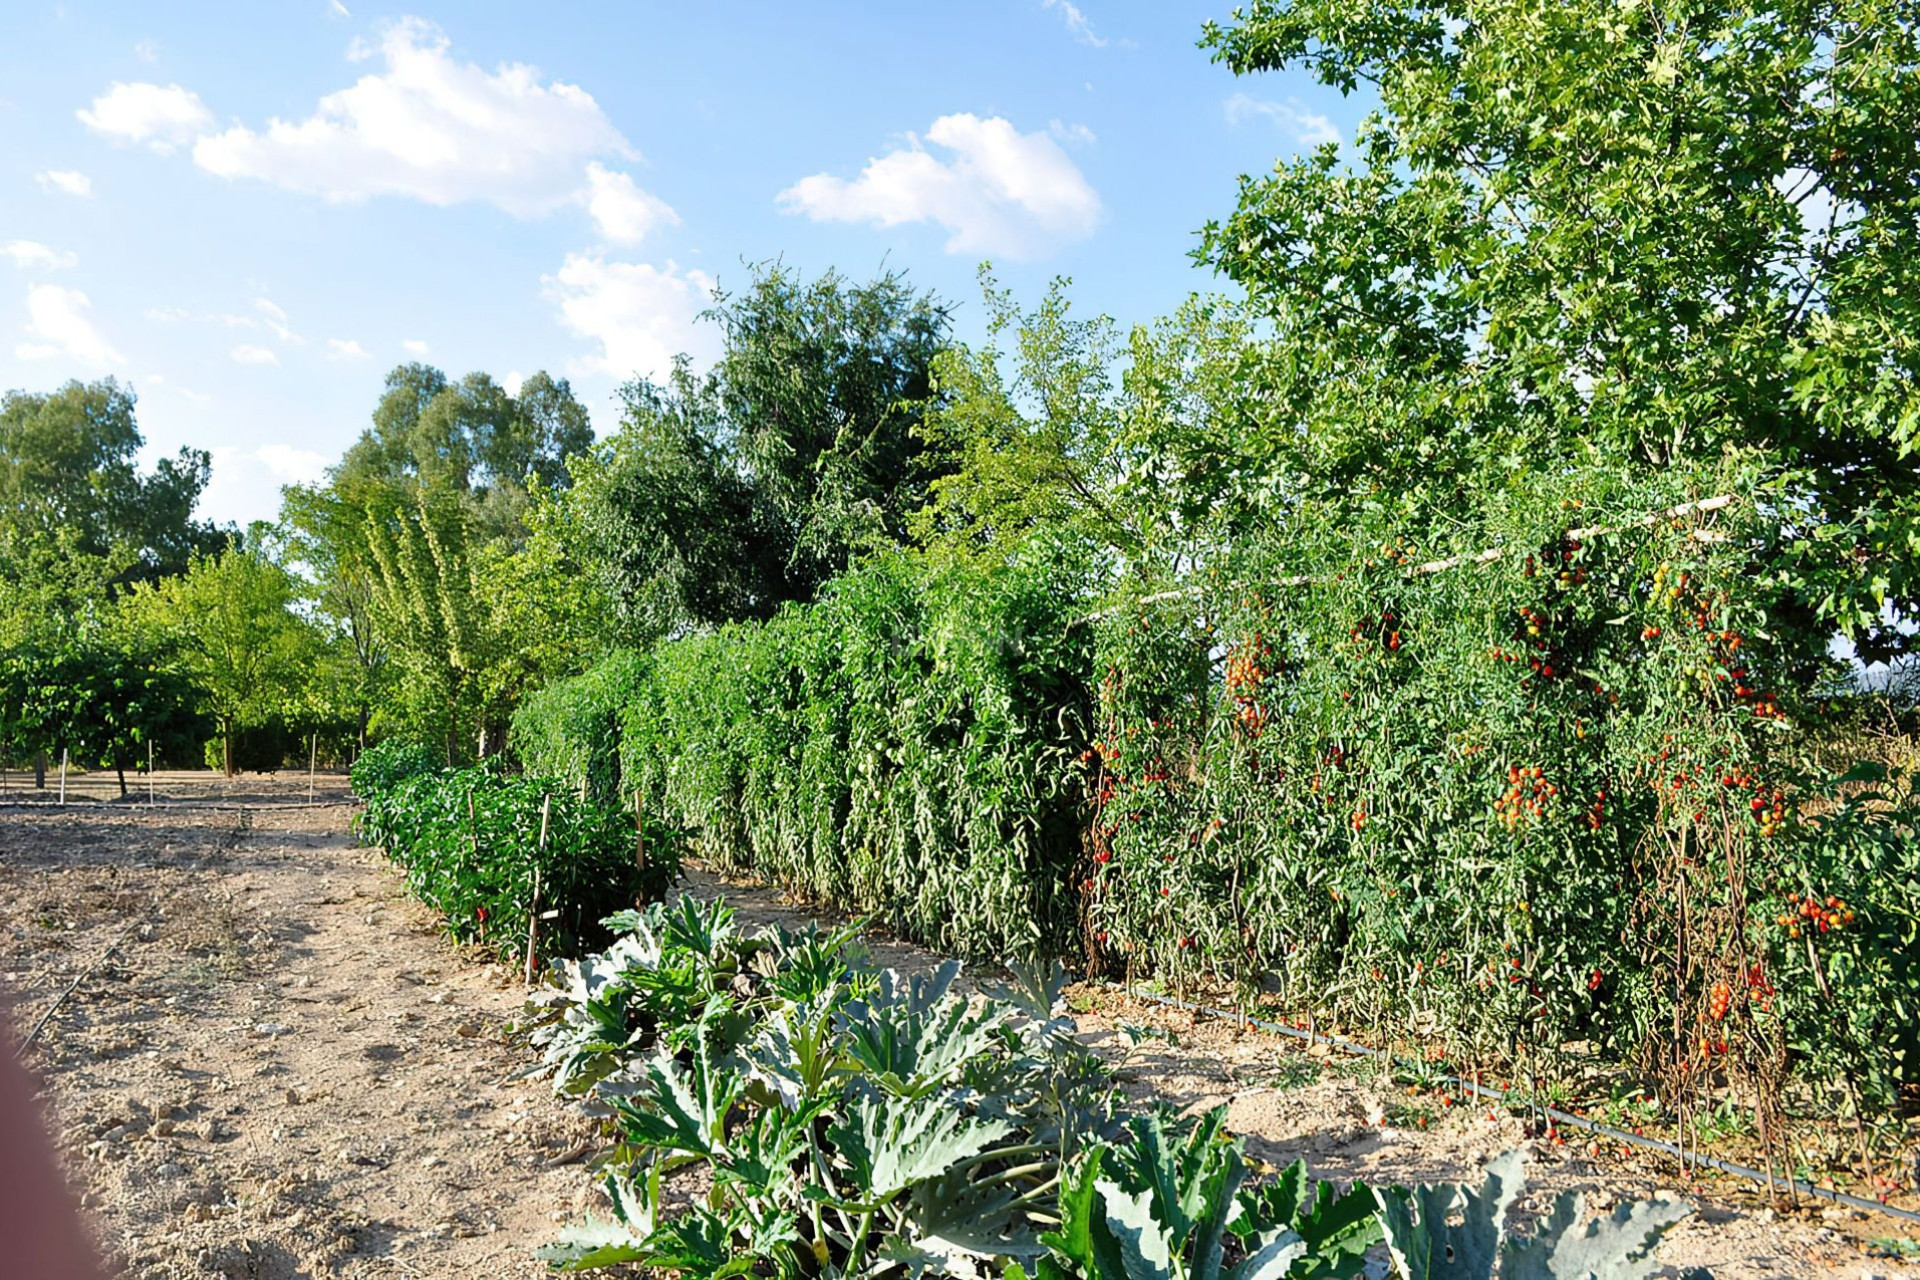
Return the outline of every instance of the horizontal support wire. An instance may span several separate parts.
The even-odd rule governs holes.
[[[1598,526],[1570,529],[1563,535],[1570,540],[1582,541],[1658,524],[1664,520],[1719,511],[1739,502],[1738,495],[1725,494],[1678,505],[1623,526]],[[1070,621],[1066,626],[1069,631],[1142,606],[1197,596],[1203,589],[1202,583],[1142,596],[1137,600],[1098,611]],[[1489,564],[1519,552],[1517,548],[1494,548],[1469,556],[1457,556],[1423,563],[1408,570],[1413,575],[1432,575],[1465,566]],[[1310,574],[1277,580],[1266,587],[1289,588],[1314,585],[1321,580]],[[1723,541],[1724,535],[1705,530],[1695,530],[1692,536],[1698,541],[1709,543]],[[1246,584],[1235,583],[1237,589]]]

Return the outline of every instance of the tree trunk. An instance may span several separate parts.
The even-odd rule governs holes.
[[[120,798],[124,799],[129,795],[124,772],[124,763],[116,757],[115,766]]]
[[[44,789],[46,784],[45,779],[47,763],[47,757],[45,751],[38,751],[34,758],[35,789]]]
[[[224,717],[220,720],[223,745],[223,759],[224,773],[227,778],[232,778],[235,773],[235,755],[233,737],[233,722],[231,718]]]

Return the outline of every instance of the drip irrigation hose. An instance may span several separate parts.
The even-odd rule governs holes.
[[[1920,1224],[1920,1213],[1781,1175],[1770,1180],[1763,1171],[1684,1149],[1673,1143],[1647,1137],[1553,1108],[1530,1103],[1526,1104],[1556,1123],[1583,1130],[1629,1145],[1675,1157],[1683,1163],[1740,1177],[1761,1185],[1787,1186],[1797,1193],[1859,1210],[1881,1214],[1909,1224]],[[1181,1000],[1131,991],[1123,984],[1109,981],[1102,985],[1138,1000],[1178,1010],[1233,1021],[1296,1039],[1322,1042],[1356,1055],[1383,1060],[1395,1066],[1408,1067],[1388,1052],[1332,1034],[1318,1033]],[[1509,1097],[1508,1091],[1453,1076],[1442,1076],[1445,1081],[1479,1097],[1505,1102]]]

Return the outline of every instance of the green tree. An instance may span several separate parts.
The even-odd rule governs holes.
[[[328,633],[327,660],[319,675],[328,690],[322,700],[345,709],[355,723],[355,741],[363,750],[375,707],[384,689],[389,650],[373,615],[380,568],[366,539],[366,506],[353,498],[354,483],[337,479],[329,485],[289,486],[282,490],[281,525],[287,546],[286,562],[304,575],[316,622]],[[379,486],[362,483],[359,488],[382,492]]]
[[[1911,140],[1920,132],[1920,16],[1907,0],[1693,0],[1674,6],[1624,6],[1603,0],[1487,5],[1474,0],[1257,0],[1202,39],[1237,74],[1302,67],[1344,93],[1367,87],[1380,101],[1344,158],[1333,145],[1242,184],[1237,211],[1205,231],[1198,256],[1242,285],[1275,339],[1249,417],[1259,424],[1241,458],[1283,501],[1342,505],[1380,491],[1443,520],[1498,499],[1505,475],[1588,463],[1705,470],[1731,458],[1764,467],[1804,534],[1778,546],[1781,582],[1804,609],[1810,635],[1838,622],[1872,655],[1909,646],[1899,622],[1915,610],[1920,478],[1909,457],[1919,427],[1920,169]]]
[[[525,486],[530,476],[557,487],[569,482],[566,459],[592,446],[591,421],[567,382],[539,372],[526,379],[515,397],[486,373],[475,372],[453,383],[439,370],[417,363],[397,367],[389,376],[369,429],[352,445],[335,471],[335,479],[350,486],[371,483],[433,486],[464,495],[481,514],[487,533],[515,535],[525,502]]]
[[[16,751],[52,755],[66,750],[82,766],[106,765],[115,769],[122,797],[127,794],[125,768],[144,759],[149,748],[160,758],[175,758],[199,747],[206,724],[198,709],[199,690],[158,654],[115,642],[96,630],[92,634],[70,637],[66,643],[13,649],[0,658],[0,743]]]
[[[155,583],[136,584],[121,605],[129,631],[151,647],[166,650],[199,691],[204,709],[216,721],[223,746],[224,769],[230,776],[235,770],[235,734],[238,729],[274,723],[299,704],[318,640],[310,625],[295,613],[296,585],[291,575],[257,548],[231,545],[216,555],[195,555],[184,573]]]
[[[459,493],[444,485],[422,484],[406,495],[377,498],[362,507],[366,545],[377,568],[371,595],[374,624],[390,648],[399,679],[395,690],[416,733],[430,726],[443,738],[449,765],[461,760],[460,737],[470,728],[479,735],[479,754],[486,754],[487,734],[493,718],[483,700],[483,674],[498,652],[499,642],[487,607],[488,587],[475,579],[483,540],[476,535],[474,514]]]
[[[134,460],[144,441],[135,419],[133,390],[107,378],[91,385],[72,381],[53,393],[10,392],[0,399],[0,572],[16,579],[41,575],[55,561],[76,559],[94,564],[106,580],[151,579],[183,568],[192,554],[216,545],[219,535],[209,525],[192,520],[192,510],[211,473],[208,454],[185,448],[143,476]]]
[[[787,601],[808,600],[859,553],[903,542],[941,462],[919,432],[934,393],[932,363],[949,338],[947,308],[932,294],[916,293],[897,272],[857,286],[830,272],[809,282],[781,263],[757,265],[746,291],[718,295],[705,318],[721,327],[724,352],[709,372],[697,375],[683,358],[665,381],[637,380],[623,389],[625,408],[620,433],[575,467],[586,558],[604,564],[608,587],[635,641],[694,625],[770,615]]]

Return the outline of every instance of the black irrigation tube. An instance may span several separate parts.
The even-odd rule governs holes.
[[[1790,1187],[1794,1192],[1859,1210],[1877,1213],[1911,1224],[1920,1224],[1920,1213],[1862,1197],[1801,1182],[1788,1176],[1770,1178],[1762,1171],[1684,1149],[1672,1143],[1653,1139],[1550,1107],[1528,1104],[1554,1122],[1590,1132],[1630,1145],[1672,1156],[1684,1163],[1740,1177],[1761,1185]],[[1166,1007],[1242,1023],[1270,1032],[1312,1042],[1322,1042],[1360,1056],[1384,1060],[1397,1067],[1409,1066],[1387,1051],[1330,1034],[1313,1032],[1186,1001],[1132,991],[1123,984],[1109,981],[1104,985],[1129,997]],[[1480,1097],[1506,1102],[1508,1091],[1450,1075],[1441,1078]]]

